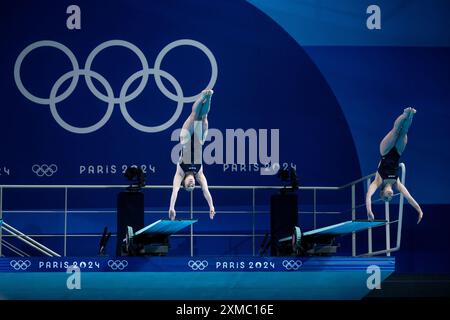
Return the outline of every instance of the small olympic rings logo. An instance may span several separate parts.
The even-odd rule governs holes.
[[[298,270],[302,265],[302,261],[298,260],[284,260],[282,263],[283,267],[287,268],[285,269],[288,270]]]
[[[49,177],[56,173],[58,169],[57,165],[53,164],[49,165],[45,164],[40,165],[36,164],[32,166],[32,172],[34,173],[39,177],[41,177],[45,176]]]
[[[108,262],[108,266],[113,270],[115,271],[118,270],[124,270],[128,265],[128,261],[124,260],[109,260]]]
[[[13,269],[18,270],[24,270],[28,269],[31,265],[31,262],[28,260],[11,260],[10,263],[10,265]]]
[[[178,81],[169,73],[160,69],[163,59],[168,52],[179,46],[192,46],[202,51],[208,57],[211,67],[211,78],[205,88],[212,88],[216,83],[218,72],[217,62],[211,51],[203,44],[197,41],[189,39],[182,39],[173,42],[164,47],[157,56],[153,68],[149,68],[147,60],[142,51],[132,43],[122,40],[112,40],[104,42],[94,48],[87,58],[84,69],[80,69],[77,59],[69,48],[58,42],[47,40],[34,42],[28,46],[19,54],[14,67],[14,79],[19,90],[27,99],[38,104],[49,106],[52,116],[61,127],[73,133],[84,134],[93,132],[101,128],[109,121],[115,105],[118,105],[123,116],[128,123],[136,129],[144,132],[151,133],[163,131],[175,123],[181,114],[184,103],[194,102],[200,93],[185,97]],[[51,47],[59,50],[66,54],[72,65],[72,70],[60,76],[53,85],[48,98],[44,98],[33,95],[24,85],[21,78],[21,66],[27,55],[34,50],[42,47]],[[63,101],[71,95],[76,87],[80,76],[84,76],[87,86],[93,95],[108,105],[107,109],[103,117],[95,124],[84,127],[74,126],[63,120],[57,110],[57,104]],[[153,75],[157,86],[166,97],[178,104],[171,118],[161,125],[151,126],[143,125],[132,118],[125,105],[135,99],[144,89],[147,83],[149,75]],[[122,86],[118,97],[116,97],[110,84],[103,76],[90,69],[95,57],[104,49],[117,46],[129,49],[139,58],[142,68],[127,79]],[[161,78],[165,78],[175,88],[175,94],[167,89]],[[93,82],[92,77],[103,86],[106,95],[97,89]],[[133,92],[128,93],[130,86],[139,78],[141,79],[139,84]],[[61,86],[71,78],[70,84],[65,91],[59,94]]]
[[[195,271],[199,270],[201,271],[205,269],[208,265],[208,262],[205,260],[202,261],[198,260],[189,260],[188,265],[191,269]]]

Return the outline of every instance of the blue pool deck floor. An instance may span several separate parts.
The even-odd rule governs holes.
[[[369,284],[377,279],[382,283],[395,269],[395,259],[391,257],[367,258],[341,257],[244,257],[240,256],[218,257],[206,256],[202,257],[111,257],[89,258],[71,257],[59,258],[0,258],[0,299],[14,300],[16,299],[99,300],[268,300],[333,299],[362,299],[374,288]]]

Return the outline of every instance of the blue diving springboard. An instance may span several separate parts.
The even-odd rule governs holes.
[[[385,220],[376,220],[372,221],[364,220],[353,220],[351,221],[347,221],[329,226],[308,231],[303,233],[303,237],[311,236],[330,235],[334,235],[336,236],[365,230],[383,225],[385,225],[387,221]]]
[[[132,226],[127,226],[127,234],[121,249],[121,254],[130,256],[139,255],[155,255],[162,256],[167,254],[169,249],[169,239],[171,235],[199,221],[194,219],[182,220],[175,220],[161,219],[141,229],[134,234]]]
[[[366,220],[351,220],[340,223],[316,229],[301,233],[300,236],[302,238],[310,238],[320,236],[338,236],[361,231],[381,226],[386,224],[388,222],[385,220],[376,220],[372,221]],[[288,236],[279,240],[279,242],[284,242],[292,240],[292,236]]]
[[[177,232],[199,221],[195,219],[181,220],[175,220],[161,219],[151,224],[136,232],[134,236],[144,235],[161,234],[169,235]]]

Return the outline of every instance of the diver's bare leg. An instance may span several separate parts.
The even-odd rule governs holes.
[[[381,155],[386,155],[395,145],[400,154],[404,151],[407,141],[407,133],[411,125],[413,116],[416,110],[412,108],[406,108],[403,114],[398,117],[395,122],[393,128],[389,132],[383,139],[380,144],[380,151]]]
[[[194,130],[194,126],[197,121],[202,123],[202,130],[203,134],[201,135],[202,141],[208,128],[208,122],[207,117],[210,107],[211,102],[212,90],[203,90],[201,94],[198,99],[194,102],[191,113],[185,121],[182,128],[180,135],[180,140],[182,144],[187,143],[187,137],[190,137]]]

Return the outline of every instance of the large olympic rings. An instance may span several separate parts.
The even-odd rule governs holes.
[[[137,130],[150,133],[163,131],[173,125],[180,116],[184,103],[194,102],[200,94],[185,97],[178,81],[169,73],[160,69],[162,61],[167,53],[178,46],[192,46],[202,51],[208,57],[211,67],[211,77],[207,85],[201,89],[213,87],[216,83],[218,72],[217,62],[213,54],[203,43],[190,39],[182,39],[173,42],[164,47],[156,58],[153,68],[149,68],[147,60],[142,51],[132,43],[122,40],[112,40],[102,43],[92,50],[86,61],[84,69],[80,69],[76,57],[69,48],[57,42],[48,40],[40,41],[30,44],[19,54],[14,67],[14,78],[19,91],[29,100],[38,104],[48,105],[52,115],[57,123],[66,130],[75,133],[84,134],[93,132],[103,127],[111,117],[115,105],[119,105],[122,114],[127,122]],[[72,70],[64,74],[55,81],[48,98],[44,98],[33,95],[24,85],[21,78],[21,65],[29,53],[40,47],[52,47],[58,49],[66,54],[72,65]],[[56,105],[70,96],[76,88],[80,76],[84,76],[87,85],[92,94],[102,101],[108,104],[105,114],[97,123],[87,127],[76,127],[63,120],[57,110]],[[134,120],[127,110],[126,104],[141,94],[147,83],[149,75],[154,75],[157,88],[168,98],[177,103],[175,111],[169,120],[162,124],[154,126],[146,126]],[[130,49],[139,58],[142,68],[130,76],[123,84],[118,97],[116,97],[110,84],[103,76],[91,69],[92,64],[98,53],[107,48],[118,46]],[[175,94],[168,90],[162,82],[161,77],[169,81],[175,90]],[[133,92],[127,93],[130,86],[137,78],[142,78],[139,84]],[[106,95],[98,90],[93,83],[92,78],[96,79],[105,89]],[[64,92],[58,94],[62,84],[70,78],[70,84]]]

